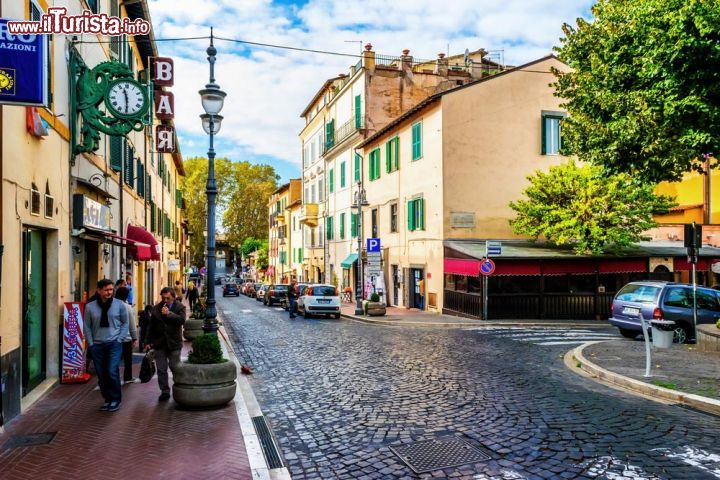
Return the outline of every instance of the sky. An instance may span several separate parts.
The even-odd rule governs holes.
[[[299,2],[263,0],[148,0],[156,39],[208,36],[212,25],[216,36],[231,39],[360,55],[362,44],[371,43],[376,53],[397,56],[406,48],[415,58],[436,59],[439,52],[460,53],[481,48],[492,51],[502,51],[507,64],[518,65],[551,53],[562,34],[561,27],[565,22],[574,24],[579,16],[588,18],[592,0],[398,0],[391,2],[385,0],[308,0]],[[273,165],[283,181],[300,176],[301,146],[298,135],[304,124],[299,115],[326,79],[348,71],[360,58],[336,56],[246,45],[217,39],[216,81],[227,94],[222,114],[224,118],[215,146],[217,156]],[[203,113],[198,92],[208,82],[207,39],[158,42],[159,55],[173,57],[175,65],[175,120],[180,148],[184,157],[207,156],[208,138],[203,132],[199,115]]]

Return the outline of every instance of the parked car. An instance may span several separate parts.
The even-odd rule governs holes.
[[[298,300],[298,312],[305,318],[309,318],[315,315],[322,315],[333,316],[338,320],[340,317],[340,298],[338,289],[333,285],[321,284],[316,285],[307,285],[303,293]]]
[[[288,284],[274,284],[270,285],[265,294],[264,303],[266,306],[270,306],[274,304],[282,304],[286,301],[288,288]]]
[[[300,296],[304,293],[305,289],[309,286],[309,284],[303,283],[301,284],[297,284],[296,287],[296,302],[299,300]],[[286,298],[283,303],[283,308],[287,311],[289,306],[288,302],[286,296]]]
[[[255,284],[252,282],[245,282],[242,287],[242,293],[247,296],[254,296],[255,294]]]
[[[232,281],[224,283],[223,288],[223,297],[225,297],[230,295],[239,296],[240,294],[240,290],[238,286],[234,281]]]
[[[253,292],[252,297],[255,298],[256,298],[258,293],[262,287],[263,285],[264,284],[260,282],[256,282],[253,286]]]
[[[609,322],[618,328],[621,334],[628,338],[634,338],[642,331],[641,322],[639,317],[641,313],[646,320],[669,320],[675,322],[674,333],[674,342],[681,343],[695,340],[693,326],[693,286],[689,284],[661,281],[637,281],[625,285],[616,295],[613,301]],[[720,291],[704,287],[697,287],[697,324],[716,323],[720,316]]]
[[[260,284],[260,285],[261,286],[256,289],[257,292],[255,297],[257,301],[262,302],[264,302],[265,296],[269,285],[264,284]]]

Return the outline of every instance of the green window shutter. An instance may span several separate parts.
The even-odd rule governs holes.
[[[341,240],[345,238],[345,213],[341,213],[339,217],[339,235]]]
[[[415,123],[412,128],[412,160],[416,160],[422,157],[422,122]]]
[[[302,248],[299,248],[299,256],[298,254],[299,260],[297,261],[301,262],[304,261],[303,250]]]
[[[146,175],[147,193],[147,198],[152,201],[152,178],[149,173]]]
[[[333,218],[331,216],[327,216],[329,217],[326,217],[326,239],[328,240],[332,240],[333,236],[333,221],[332,223]]]
[[[417,202],[418,216],[418,230],[423,230],[425,229],[424,218],[424,198],[422,198],[415,201]]]
[[[345,187],[346,177],[346,163],[347,162],[343,161],[340,166],[340,187],[343,188]]]
[[[326,124],[326,151],[334,146],[334,119],[332,120]]]
[[[547,132],[546,131],[546,117],[545,115],[541,115],[541,154],[545,156],[547,152],[546,139]]]
[[[363,126],[362,118],[361,101],[361,95],[356,95],[355,98],[355,128],[360,130]]]
[[[385,143],[386,156],[386,173],[390,173],[392,170],[392,152],[391,154],[392,148],[392,143],[393,142],[389,141]]]
[[[135,164],[134,151],[133,147],[128,143],[126,141],[125,146],[124,177],[124,182],[129,188],[134,189],[134,168]]]
[[[334,171],[335,170],[331,169],[329,171],[329,192],[332,193],[334,192]]]
[[[353,213],[351,215],[351,236],[353,237],[357,237],[358,235],[358,221],[357,214]]]
[[[145,176],[144,169],[144,165],[138,157],[137,162],[137,177],[136,182],[137,186],[136,189],[140,197],[144,197],[145,190],[144,188]]]
[[[152,201],[150,201],[150,228],[152,233],[155,233],[155,209],[154,205]]]
[[[360,180],[361,169],[360,166],[361,161],[360,159],[360,155],[356,153],[355,155],[354,162],[354,180],[356,183],[361,181]]]
[[[414,201],[410,200],[412,201],[408,201],[407,207],[408,223],[408,230],[410,231],[414,231],[415,229],[414,207]]]
[[[123,144],[122,146],[123,137],[115,136],[110,136],[110,166],[113,171],[118,172],[121,170],[122,166],[121,164],[122,160],[122,152]]]
[[[392,143],[393,143],[394,166],[394,169],[397,170],[399,169],[399,137],[395,137]]]

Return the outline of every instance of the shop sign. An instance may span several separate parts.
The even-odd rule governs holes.
[[[74,228],[89,228],[108,232],[112,232],[111,223],[111,218],[110,209],[108,206],[93,200],[81,194],[75,194],[73,200],[73,224]]]
[[[168,271],[171,272],[175,272],[180,271],[180,260],[178,259],[170,259],[168,262]]]
[[[451,228],[474,228],[476,225],[475,217],[475,213],[471,212],[451,212]]]
[[[77,302],[66,302],[64,306],[63,348],[62,357],[62,366],[61,383],[78,383],[87,382],[91,376],[85,371],[86,361],[85,341],[83,332],[84,318],[84,304]]]
[[[1,18],[0,23],[0,104],[12,104],[17,105],[40,106],[48,105],[48,85],[47,76],[49,71],[48,62],[48,35],[11,35],[8,30],[8,19]]]

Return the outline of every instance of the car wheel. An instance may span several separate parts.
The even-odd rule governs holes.
[[[302,315],[304,319],[308,319],[312,318],[312,315],[308,312],[303,310]]]
[[[684,325],[678,325],[674,327],[673,336],[673,343],[683,344],[689,339],[690,335],[689,328]]]
[[[336,319],[340,319],[341,317],[341,315],[339,314],[334,314],[334,318]]]
[[[632,330],[621,328],[619,328],[619,332],[623,337],[631,339],[635,339],[639,333],[639,332]]]

